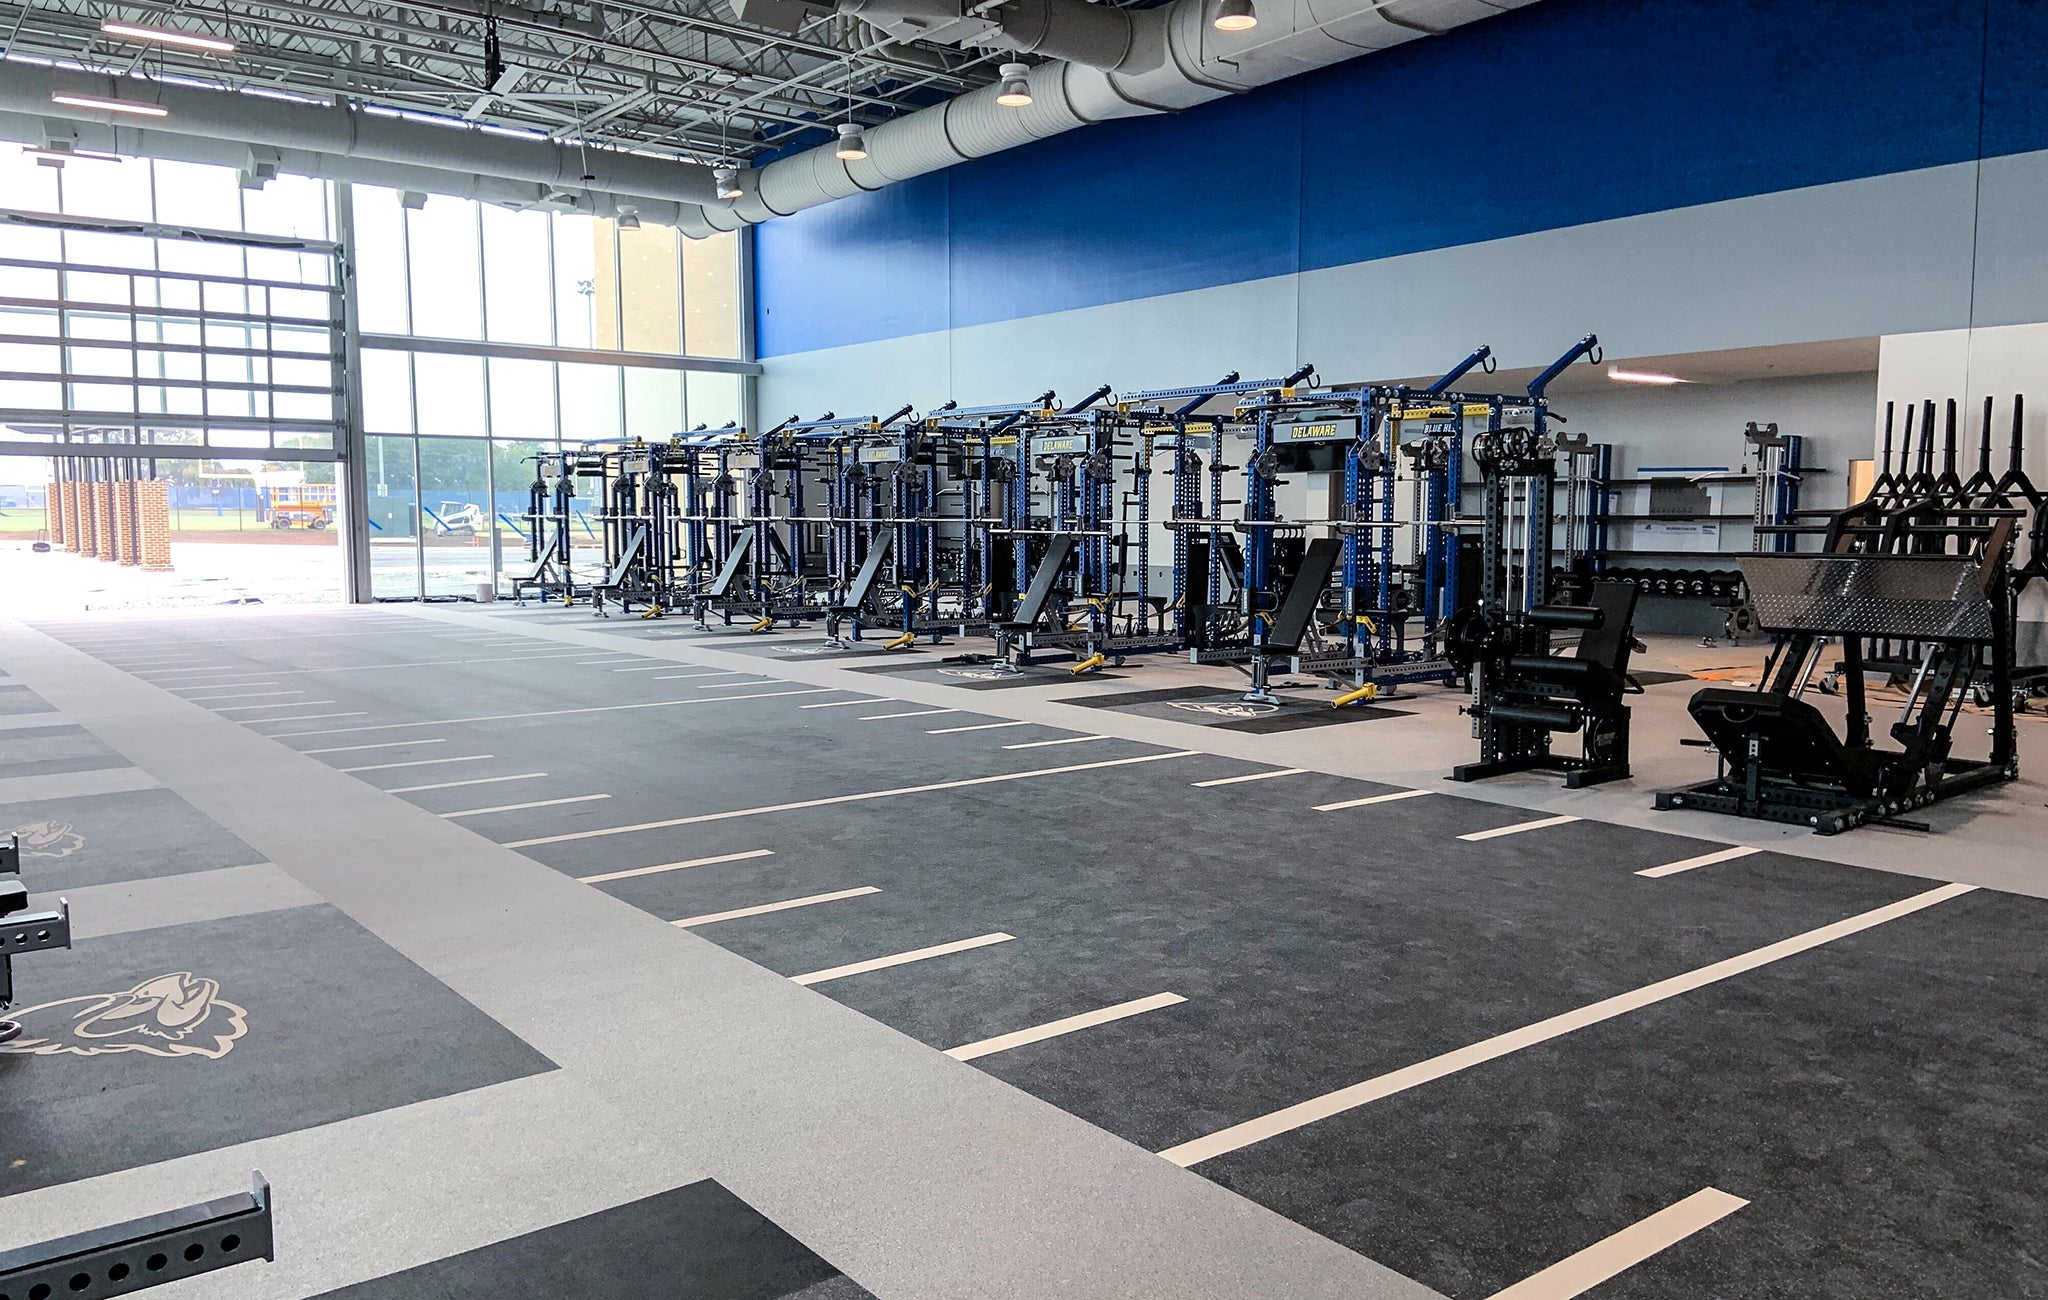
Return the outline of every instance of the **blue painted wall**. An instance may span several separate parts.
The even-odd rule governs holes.
[[[1103,124],[764,225],[756,233],[757,340],[765,357],[974,325],[1346,264],[1699,204],[2048,148],[2048,2],[1984,0],[1937,7],[1920,0],[1543,0],[1539,5],[1178,115]]]

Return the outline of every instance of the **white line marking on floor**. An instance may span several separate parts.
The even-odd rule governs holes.
[[[1186,1168],[1524,1049],[1762,967],[1973,892],[1976,886],[1949,884],[1782,940],[1522,1027],[1230,1127],[1160,1152],[1163,1157]]]
[[[1112,738],[1105,735],[1084,735],[1012,744],[1001,746],[1005,750],[1023,750],[1104,740]]]
[[[931,716],[958,712],[958,710],[947,708],[936,708],[888,714],[862,716],[856,720],[863,721],[890,720],[898,719]]]
[[[190,702],[209,702],[217,700],[228,700],[258,698],[272,698],[280,696],[305,694],[304,690],[280,690],[259,692],[240,692],[216,695],[189,695],[181,697]],[[256,682],[236,685],[253,685],[264,686],[277,685],[273,682]]]
[[[694,859],[671,863],[578,877],[579,881],[585,883],[598,883],[736,861],[773,856],[773,850],[757,849]]]
[[[643,657],[635,655],[631,656],[614,656],[598,659],[579,661],[574,666],[600,666],[621,663],[630,663],[637,662]]]
[[[256,705],[211,706],[214,712],[221,713],[245,711],[300,708],[333,705],[337,701],[329,700],[304,700],[302,701],[278,702]],[[277,720],[298,720],[295,718],[281,718]]]
[[[767,679],[760,681],[748,683],[730,683],[722,682],[703,685],[694,688],[700,690],[714,690],[737,689],[765,684],[771,684]],[[726,674],[735,675],[761,676],[759,674]],[[667,677],[652,680],[675,680]]]
[[[368,744],[306,749],[297,752],[307,755],[319,755],[335,753],[345,753],[394,748],[408,748],[430,744],[449,743],[448,737],[396,742],[382,742]]]
[[[272,733],[278,738],[319,735],[345,734],[423,726],[452,725],[644,709],[693,704],[701,704],[819,693],[825,693],[829,688],[805,688],[778,692],[768,695],[748,695],[725,697],[707,697],[551,710],[503,715],[489,715],[341,728],[333,728],[291,733]]]
[[[1304,773],[1307,769],[1276,769],[1235,776],[1191,783],[1192,788],[1212,788],[1300,774]]]
[[[1177,994],[1166,992],[1063,1018],[1034,1027],[1016,1031],[948,1049],[945,1054],[957,1060],[967,1061],[1185,1002],[1186,998]]]
[[[516,811],[608,799],[612,797],[608,794],[591,794],[508,805],[494,806],[440,813],[442,818],[453,818]]]
[[[1745,857],[1764,851],[1758,847],[1730,847],[1729,848],[1634,872],[1641,877],[1662,878],[1699,868]]]
[[[1003,782],[1193,756],[1198,751],[1177,751],[1045,769],[1037,769],[908,787],[872,791],[622,826],[575,832],[508,843],[505,847],[520,848],[767,814]]]
[[[198,673],[242,673],[262,670],[232,666],[208,666],[202,667],[147,669],[135,673],[136,676],[152,679],[171,675],[186,676]]]
[[[519,774],[444,782],[386,789],[386,793],[411,793],[542,778],[548,775],[544,771]]]
[[[346,711],[323,714],[288,716],[271,719],[258,719],[246,720],[245,725],[268,721],[290,722],[294,723],[312,720],[321,720],[348,717],[368,716],[368,711]],[[313,733],[267,733],[279,735],[315,734]]]
[[[847,707],[859,705],[874,706],[885,702],[872,697],[864,697],[857,699],[807,704],[796,706],[800,709],[815,709],[839,707]]]
[[[878,887],[864,886],[855,888],[795,898],[772,903],[683,918],[670,923],[675,926],[686,928],[778,912],[835,901],[880,893]]]
[[[999,932],[843,965],[792,977],[792,982],[807,986],[882,969],[886,969],[1014,940],[1014,936]]]
[[[1327,812],[1400,801],[1432,793],[1423,789],[1402,790],[1354,799],[1313,806],[1314,811]]]
[[[674,668],[683,665],[667,662],[612,669],[613,672],[620,673],[655,671]]]
[[[1580,818],[1570,815],[1559,815],[1456,836],[1463,842],[1480,842],[1540,829],[1577,822]]]
[[[487,760],[496,756],[487,754],[478,754],[413,760],[336,769],[341,773],[348,774],[417,767],[419,766]],[[310,753],[319,751],[303,751]]]
[[[747,673],[734,670],[722,670],[716,671],[680,673],[659,677],[652,679],[658,681],[698,679],[708,677],[741,676],[758,676],[758,674]],[[673,667],[678,665],[663,665],[667,667]]]
[[[926,734],[935,735],[947,735],[1035,724],[1025,721],[1008,721],[928,730]]]
[[[1750,1204],[1746,1200],[1709,1186],[1493,1295],[1489,1300],[1572,1300]]]

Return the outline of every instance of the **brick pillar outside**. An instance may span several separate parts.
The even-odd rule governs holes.
[[[79,485],[79,537],[78,554],[89,558],[98,555],[99,527],[98,520],[99,484],[90,479]]]
[[[48,485],[46,493],[46,531],[51,542],[61,545],[64,537],[64,509],[62,483],[53,479]]]
[[[117,558],[115,539],[116,533],[114,515],[114,486],[112,482],[102,480],[95,485],[96,556],[103,562],[115,562]]]
[[[172,571],[170,552],[170,519],[168,482],[158,481],[141,481],[135,485],[141,536],[140,563],[145,570],[155,572]]]
[[[118,562],[126,567],[140,564],[136,534],[136,483],[132,480],[118,480],[112,484],[114,503],[113,515],[115,540],[114,553]]]
[[[64,532],[62,540],[63,550],[76,554],[80,548],[79,512],[79,482],[75,479],[68,479],[62,485],[64,504],[63,512]]]

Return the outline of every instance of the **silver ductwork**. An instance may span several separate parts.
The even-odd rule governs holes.
[[[724,208],[706,209],[707,220],[723,229],[767,220],[1039,140],[1094,122],[1188,108],[1535,3],[1531,0],[1259,0],[1259,26],[1242,33],[1219,32],[1208,21],[1212,0],[1181,0],[1153,10],[1116,10],[1084,0],[1024,0],[960,9],[961,0],[847,0],[840,8],[871,19],[870,4],[900,19],[905,12],[951,13],[984,19],[995,29],[973,36],[970,43],[1003,49],[1068,52],[1030,70],[1032,105],[1011,109],[995,103],[998,87],[985,87],[866,131],[867,159],[844,162],[828,144],[744,174],[743,196]]]
[[[1258,0],[1259,25],[1247,32],[1220,32],[1208,21],[1213,0],[1181,0],[1150,10],[1124,10],[1082,0],[839,0],[836,7],[903,39],[935,40],[1045,56],[1028,74],[1033,103],[1018,109],[997,104],[994,84],[866,130],[866,159],[841,160],[831,143],[740,172],[740,198],[720,201],[710,167],[468,126],[447,126],[327,105],[106,78],[11,63],[0,81],[0,137],[35,144],[67,131],[81,148],[237,166],[251,148],[266,150],[278,171],[473,198],[513,206],[551,206],[608,215],[632,206],[642,220],[674,225],[693,237],[758,223],[1114,118],[1182,110],[1537,2],[1532,0]],[[170,113],[139,127],[103,112],[53,105],[58,90],[104,97],[151,97]],[[832,7],[831,0],[734,0],[743,17],[771,25]]]
[[[519,182],[563,195],[598,193],[694,207],[718,203],[710,168],[667,159],[564,144],[543,138],[466,126],[448,126],[328,105],[111,78],[10,63],[0,81],[0,112],[73,121],[130,134],[129,121],[147,122],[140,134],[199,138],[339,159]],[[123,115],[53,104],[52,95],[60,92],[115,99],[147,99],[168,111],[161,119],[129,119]]]

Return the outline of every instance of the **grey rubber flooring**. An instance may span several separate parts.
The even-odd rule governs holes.
[[[15,1018],[24,1033],[0,1048],[0,1129],[9,1135],[0,1175],[2,1196],[496,1084],[552,1068],[552,1063],[331,907],[320,905],[79,941],[72,949],[31,954],[17,962]]]
[[[1601,1300],[1663,1300],[1675,1296],[1893,1300],[1937,1296],[2037,1298],[2048,1294],[2039,1243],[2048,1239],[2048,1155],[2039,1124],[2048,1067],[2038,1047],[2048,1033],[2048,1002],[2037,942],[2048,908],[2038,900],[1980,892],[1728,982],[1528,1050],[1204,1165],[1206,1174],[1461,1300],[1476,1300],[1709,1185],[1752,1203],[1596,1290]]]
[[[0,836],[11,832],[21,836],[25,882],[38,893],[254,864],[262,856],[166,789],[137,791],[0,805]]]
[[[976,1058],[976,1069],[1153,1152],[1923,892],[1928,881],[1767,851],[1657,880],[1635,873],[1719,850],[1722,844],[1587,819],[1466,841],[1533,820],[1529,812],[1444,791],[1374,805],[1328,807],[1401,790],[1316,772],[1200,788],[1270,767],[978,712],[972,690],[1075,681],[1061,668],[988,684],[927,661],[863,665],[878,693],[900,680],[961,687],[949,711],[786,681],[771,674],[663,682],[655,661],[571,651],[541,662],[447,637],[436,626],[359,641],[284,638],[223,649],[264,671],[300,673],[346,718],[238,720],[295,748],[389,747],[317,756],[335,768],[489,754],[446,778],[545,771],[546,778],[398,794],[432,813],[599,793],[607,799],[460,818],[460,823],[572,877],[673,866],[592,886],[666,922],[858,889],[874,892],[691,926],[693,933],[776,973],[791,976],[983,936],[1000,942],[815,984],[814,990],[933,1049],[952,1048],[1164,992],[1185,1002]],[[1634,1299],[2048,1297],[2040,1124],[2048,1011],[2037,938],[2047,903],[1984,891],[1455,1073],[1197,1165],[1194,1172],[1459,1300],[1479,1300],[1710,1185],[1750,1204],[1587,1295]],[[579,1294],[613,1240],[694,1240],[695,1227],[645,1217],[657,1196],[336,1295]],[[1175,703],[1236,698],[1235,689],[1141,686],[1054,701],[1147,719]],[[865,1294],[830,1274],[757,1294],[824,1300]],[[514,1064],[523,1044],[470,1046],[457,1028],[448,1053]],[[437,780],[432,765],[358,774],[383,789]],[[751,1277],[725,1273],[713,1294],[753,1295]],[[432,981],[408,998],[441,1006],[454,996]],[[753,640],[755,659],[805,659]],[[412,671],[407,658],[470,661]]]
[[[717,1182],[706,1180],[372,1281],[323,1293],[324,1300],[560,1300],[567,1297],[604,1297],[608,1300],[872,1300],[871,1295]]]

